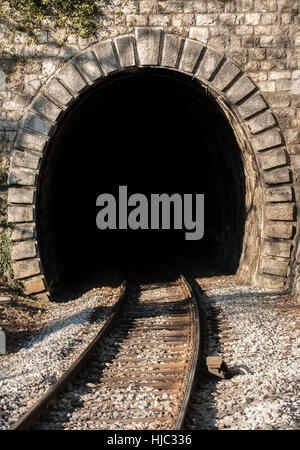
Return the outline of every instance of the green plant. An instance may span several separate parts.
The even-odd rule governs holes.
[[[291,12],[292,16],[294,16],[295,17],[299,15],[299,9],[292,9]]]

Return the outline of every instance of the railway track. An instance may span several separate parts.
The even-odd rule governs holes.
[[[199,354],[200,336],[199,318],[197,304],[190,286],[181,274],[179,277],[169,277],[161,282],[145,280],[123,283],[123,290],[119,301],[111,316],[96,338],[57,383],[22,417],[10,428],[15,430],[32,428],[37,429],[154,429],[158,430],[167,429],[180,430],[183,425],[194,381]]]

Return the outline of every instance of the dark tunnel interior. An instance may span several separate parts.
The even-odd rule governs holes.
[[[238,267],[242,246],[244,227],[244,175],[240,151],[233,132],[225,115],[217,103],[198,82],[178,73],[159,69],[143,69],[112,76],[92,87],[78,99],[70,111],[66,112],[50,142],[39,180],[37,204],[37,230],[42,263],[48,285],[52,290],[92,273],[107,264],[116,264],[121,266],[143,264],[144,259],[155,258],[159,260],[187,258],[196,259],[213,268],[220,273],[235,273]],[[118,202],[118,186],[127,186],[129,195],[139,193],[148,196],[150,209],[150,194],[205,194],[204,237],[199,240],[185,240],[186,230],[99,230],[96,225],[96,216],[100,208],[96,206],[96,198],[103,193],[113,194]]]

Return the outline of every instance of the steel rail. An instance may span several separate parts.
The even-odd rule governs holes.
[[[121,285],[121,291],[117,303],[113,306],[112,311],[105,323],[101,329],[87,347],[83,351],[80,355],[72,364],[69,368],[30,409],[15,422],[9,429],[12,430],[24,430],[29,429],[40,416],[48,405],[59,392],[61,392],[87,361],[91,356],[97,345],[106,335],[112,326],[116,316],[121,309],[127,284],[124,280]]]

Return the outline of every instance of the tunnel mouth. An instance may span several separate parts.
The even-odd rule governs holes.
[[[243,245],[245,222],[245,181],[241,152],[233,131],[222,109],[200,82],[178,72],[161,69],[144,69],[124,71],[101,80],[83,93],[63,115],[49,143],[39,176],[36,207],[37,233],[41,260],[47,285],[53,298],[57,298],[64,289],[81,280],[95,279],[102,269],[109,267],[123,268],[140,266],[149,261],[178,261],[193,260],[208,273],[219,274],[234,274],[238,270]],[[119,186],[127,186],[128,196],[136,193],[144,194],[150,205],[151,194],[204,194],[204,237],[199,240],[185,240],[186,230],[129,230],[99,230],[95,223],[99,207],[95,206],[99,194],[110,193],[118,200]]]

